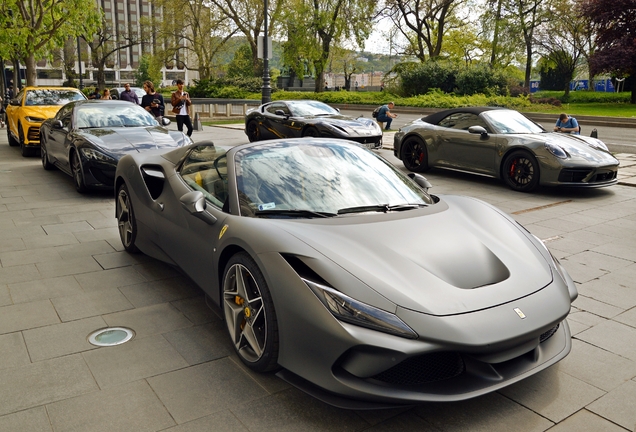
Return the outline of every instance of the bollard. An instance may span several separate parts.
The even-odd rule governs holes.
[[[201,131],[202,130],[202,126],[200,118],[198,111],[194,116],[194,120],[193,129],[197,131]]]

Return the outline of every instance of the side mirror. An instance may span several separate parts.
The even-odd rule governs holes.
[[[479,134],[483,136],[487,136],[489,134],[488,133],[485,128],[484,128],[481,126],[470,126],[468,129],[469,133],[475,134]]]
[[[61,120],[56,120],[52,122],[52,125],[53,129],[61,129],[63,128],[63,124]]]
[[[187,193],[180,198],[180,201],[183,207],[192,215],[202,220],[210,225],[216,223],[217,218],[210,214],[205,211],[206,207],[205,197],[201,191],[192,191]]]
[[[281,116],[285,117],[286,115],[284,111],[280,109],[279,109],[275,111],[275,115]]]
[[[15,98],[13,100],[12,98],[10,102],[9,103],[10,105],[15,106],[19,106],[20,104],[19,100]]]
[[[164,118],[163,116],[161,122],[163,126],[167,126],[171,124],[170,118],[169,120],[168,118],[164,116]]]
[[[431,183],[423,176],[420,174],[411,172],[406,175],[413,180],[417,184],[428,193],[428,189],[432,187]]]

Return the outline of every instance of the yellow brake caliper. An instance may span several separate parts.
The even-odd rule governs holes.
[[[240,306],[244,306],[245,300],[241,297],[237,295],[235,297],[235,303]],[[245,318],[249,318],[251,314],[249,307],[245,307],[244,310],[244,316]],[[246,319],[244,319],[240,326],[241,330],[243,330],[245,326],[246,322]]]

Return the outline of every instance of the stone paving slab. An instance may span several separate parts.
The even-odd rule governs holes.
[[[112,193],[77,194],[71,179],[61,172],[44,172],[38,158],[23,158],[0,133],[0,432],[30,431],[170,431],[174,432],[215,431],[414,431],[636,431],[636,203],[636,165],[636,155],[620,153],[619,186],[590,190],[542,189],[532,194],[515,193],[494,179],[441,170],[426,172],[436,194],[462,194],[482,199],[506,211],[545,242],[576,280],[580,294],[568,318],[573,336],[573,352],[557,365],[500,391],[467,401],[379,411],[350,411],[333,408],[310,397],[271,374],[257,374],[247,369],[239,360],[226,333],[224,322],[207,306],[204,294],[177,270],[142,255],[133,256],[124,252],[117,232]],[[86,341],[89,332],[108,325],[130,326],[138,333],[132,341],[119,347],[96,348]],[[238,129],[206,127],[194,134],[195,141],[206,139],[233,144],[247,141],[240,125]],[[390,150],[379,153],[402,169]],[[392,145],[392,133],[383,138],[387,149]]]

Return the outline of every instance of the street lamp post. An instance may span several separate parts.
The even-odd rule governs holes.
[[[271,101],[271,91],[269,70],[268,59],[269,55],[268,48],[268,0],[264,0],[264,26],[263,49],[263,76],[262,99],[262,105]]]
[[[81,90],[84,88],[83,83],[81,60],[80,39],[79,35],[77,38],[78,64],[79,74],[79,89]]]

